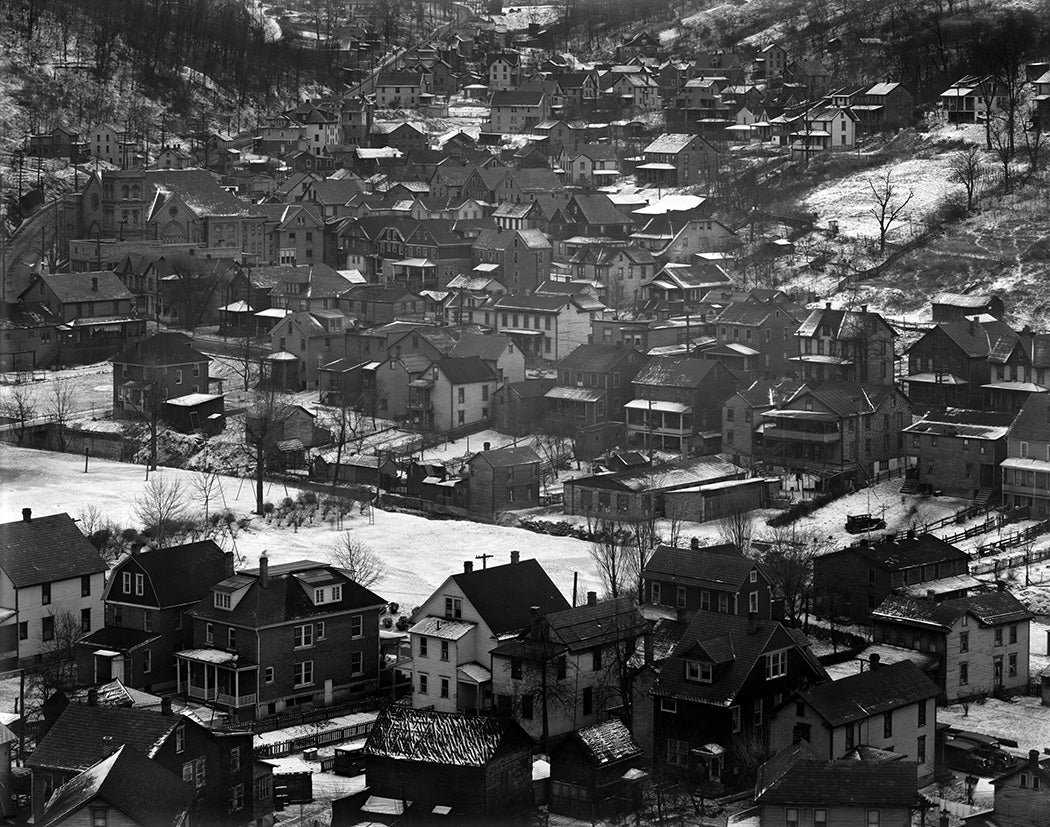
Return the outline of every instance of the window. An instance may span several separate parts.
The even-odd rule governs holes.
[[[444,640],[440,641],[440,659],[445,662],[449,661],[449,642]]]
[[[926,736],[919,736],[917,739],[917,751],[916,749],[917,761],[921,764],[926,762]]]
[[[711,606],[711,596],[710,591],[706,590],[702,590],[700,598],[700,608],[703,610],[709,610]]]
[[[236,629],[232,628],[228,628],[228,632],[227,649],[236,649]]]
[[[132,575],[129,571],[122,574],[122,591],[126,594],[132,594]]]
[[[315,634],[317,640],[324,640],[326,637],[326,625],[324,621],[319,621],[316,625],[316,636]]]
[[[741,712],[739,706],[730,707],[732,732],[736,733],[741,731]]]
[[[585,687],[582,692],[582,715],[587,716],[593,714],[593,687]]]
[[[91,575],[83,575],[81,578],[81,596],[83,597],[90,596],[91,592]]]
[[[729,605],[728,596],[726,593],[720,593],[718,596],[718,611],[721,613],[728,613],[729,609]]]
[[[511,679],[521,679],[523,674],[522,662],[518,659],[511,659]]]
[[[293,683],[296,688],[311,685],[313,684],[313,660],[296,663],[293,666]]]
[[[296,625],[293,630],[293,648],[297,649],[309,647],[313,645],[313,638],[314,628],[313,624]]]
[[[563,655],[556,658],[556,679],[561,680],[565,679],[567,674],[567,658]]]
[[[175,369],[175,385],[181,385],[183,380],[183,371],[180,369]]]
[[[677,700],[672,698],[660,697],[660,712],[675,713],[677,712]]]
[[[201,757],[188,762],[183,765],[183,781],[187,783],[193,783],[198,790],[205,785],[205,758]]]
[[[325,590],[322,588],[315,588],[314,591],[314,604],[320,604],[325,602]]]
[[[996,627],[994,630],[994,646],[1003,646],[1003,631],[1002,627]]]
[[[146,609],[143,613],[143,621],[144,631],[151,632],[153,627],[152,620],[152,612]]]
[[[658,605],[661,601],[661,584],[658,582],[651,582],[650,586],[651,588],[651,602]]]
[[[752,569],[749,573],[749,583],[757,583],[757,570]]]
[[[1016,644],[1018,641],[1018,627],[1015,623],[1009,627],[1009,644]]]
[[[925,727],[927,722],[927,702],[925,699],[918,702],[918,727]]]
[[[1010,653],[1008,656],[1008,676],[1013,677],[1017,677],[1017,653]]]
[[[762,726],[764,721],[764,703],[762,698],[759,698],[754,701],[753,712],[753,723],[756,728]]]
[[[711,664],[694,661],[686,661],[686,679],[692,681],[707,683],[711,683],[713,671]]]
[[[526,720],[531,720],[533,717],[533,698],[532,694],[524,694],[521,698],[521,710],[522,718]]]
[[[457,390],[457,402],[460,404],[465,404],[465,388],[459,387]]]
[[[601,648],[595,648],[592,653],[592,671],[599,671],[602,667],[602,652]]]
[[[144,593],[144,575],[140,573],[136,573],[134,576],[134,594],[141,597]]]
[[[680,608],[685,608],[687,605],[687,591],[685,586],[678,586],[676,592],[676,605]]]
[[[42,605],[49,605],[51,602],[51,583],[45,583],[41,585],[41,601]]]
[[[827,827],[828,822],[827,809],[814,809],[813,820],[814,827]]]
[[[868,810],[867,812],[866,827],[880,827],[880,810]]]
[[[450,683],[448,677],[440,677],[440,697],[445,699],[449,698],[450,687]]]
[[[144,650],[143,667],[143,672],[147,674],[151,672],[152,666],[152,660],[151,651],[148,647]]]
[[[337,602],[341,601],[342,584],[336,584],[331,587],[331,602]]]
[[[264,674],[264,682],[267,684],[272,684],[274,680],[274,667],[270,666],[271,667],[266,667]]]
[[[92,827],[107,827],[108,822],[107,817],[109,812],[105,809],[91,809],[91,823]]]
[[[688,763],[689,747],[689,741],[670,738],[667,741],[667,764],[674,766],[684,766]]]
[[[351,627],[350,629],[352,638],[359,638],[363,636],[363,619],[362,615],[355,615],[351,617]]]
[[[176,728],[175,737],[176,735],[175,744],[176,753],[181,754],[185,749],[185,725],[181,725]]]
[[[799,810],[796,808],[785,808],[785,823],[786,827],[799,827]]]
[[[229,812],[233,813],[239,811],[244,805],[244,784],[237,784],[230,788],[230,803]]]
[[[961,632],[959,638],[959,651],[962,653],[968,652],[968,644],[969,636],[968,632]]]
[[[968,662],[961,662],[959,665],[959,685],[963,686],[968,685]]]
[[[209,623],[206,623],[205,628],[205,639],[207,644],[212,644],[214,640],[214,633],[213,624]]]
[[[759,610],[759,595],[757,591],[749,592],[748,599],[748,612],[757,614]]]
[[[766,654],[766,676],[767,680],[783,676],[787,674],[787,650],[780,650],[778,651]]]
[[[42,627],[41,634],[42,640],[46,642],[54,639],[54,616],[48,616],[43,618],[42,619]]]
[[[418,649],[420,657],[424,658],[428,657],[428,638],[422,635],[419,639],[419,644]]]
[[[28,640],[28,621],[23,621],[18,624],[18,640]]]
[[[1028,773],[1021,772],[1019,778],[1019,787],[1025,790],[1028,786]]]
[[[445,615],[446,619],[462,619],[462,599],[454,597],[445,597]]]
[[[80,623],[81,631],[85,633],[91,631],[91,612],[90,608],[81,609],[81,618]]]
[[[232,606],[231,593],[214,592],[214,604],[216,608],[229,610]]]
[[[883,728],[884,732],[884,738],[888,738],[892,737],[893,731],[893,715],[892,711],[889,711],[884,714]]]

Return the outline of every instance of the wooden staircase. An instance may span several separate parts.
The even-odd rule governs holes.
[[[903,495],[916,494],[920,493],[920,481],[916,478],[906,478],[900,489],[900,493]]]
[[[979,490],[974,499],[974,506],[981,509],[986,509],[989,505],[994,495],[993,489],[987,487]]]

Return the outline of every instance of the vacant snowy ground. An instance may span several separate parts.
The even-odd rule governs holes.
[[[1018,749],[1009,751],[1024,755],[1033,748],[1042,751],[1050,742],[1050,718],[1038,697],[1021,696],[1007,701],[990,698],[981,703],[971,703],[966,710],[961,703],[937,709],[937,723],[947,723],[959,729],[974,731],[997,738],[1011,739],[1018,743]]]

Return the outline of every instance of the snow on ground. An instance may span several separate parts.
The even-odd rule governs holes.
[[[374,510],[374,523],[356,511],[344,520],[344,527],[377,553],[385,565],[385,574],[373,589],[385,599],[416,607],[450,575],[462,571],[463,562],[483,553],[493,554],[492,565],[509,562],[509,551],[519,550],[523,558],[536,558],[567,597],[571,598],[574,571],[580,573],[579,594],[599,589],[589,554],[590,544],[575,539],[538,534],[523,529],[452,520],[433,520],[408,514]],[[37,515],[66,512],[76,517],[90,504],[119,524],[135,525],[135,503],[146,481],[143,466],[91,459],[88,474],[83,473],[83,457],[4,446],[0,447],[0,477],[5,481],[0,496],[0,522],[18,520],[23,507],[32,507]],[[297,531],[271,526],[255,517],[250,528],[237,536],[230,549],[237,553],[243,567],[255,567],[259,555],[265,550],[274,565],[301,559],[328,559],[329,549],[340,537],[334,525],[305,525]],[[254,487],[252,481],[221,477],[221,500],[240,516],[254,509]],[[267,482],[263,491],[268,502],[297,494],[294,486]],[[152,473],[180,481],[190,491],[193,472],[166,468]]]
[[[875,205],[871,184],[880,192],[887,171],[891,176],[891,182],[895,190],[894,203],[900,203],[911,194],[911,199],[889,231],[886,239],[891,242],[902,241],[911,235],[913,223],[917,228],[922,220],[948,193],[958,191],[959,187],[947,181],[951,153],[940,153],[924,158],[895,161],[836,179],[820,186],[803,199],[801,206],[804,210],[817,212],[817,225],[824,228],[832,221],[838,221],[840,234],[852,237],[878,238],[879,225],[870,212]]]
[[[1043,750],[1050,742],[1050,718],[1039,697],[1019,696],[1008,701],[992,698],[969,704],[968,711],[960,703],[937,709],[937,723],[947,723],[956,728],[977,732],[997,738],[1011,739],[1018,743],[1018,748],[1008,750],[1024,756],[1031,749]]]
[[[563,7],[558,5],[536,5],[518,6],[508,5],[506,11],[501,14],[488,15],[488,19],[498,26],[506,26],[508,32],[528,30],[530,23],[535,23],[541,26],[548,26],[556,22],[560,18]]]

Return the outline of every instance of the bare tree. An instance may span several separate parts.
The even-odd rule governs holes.
[[[1,408],[4,416],[16,425],[16,437],[19,445],[24,444],[25,436],[29,422],[37,416],[37,405],[36,396],[33,388],[29,383],[21,382],[12,386],[9,393],[4,399]]]
[[[256,514],[264,514],[263,485],[266,466],[283,434],[285,424],[293,409],[282,392],[277,387],[269,386],[257,392],[246,414],[246,435],[248,443],[255,449]]]
[[[967,199],[967,212],[972,211],[975,200],[979,195],[981,182],[984,175],[984,164],[980,148],[974,144],[952,155],[949,164],[949,181],[960,184],[964,187]]]
[[[665,500],[665,517],[669,523],[669,531],[667,541],[671,546],[677,547],[681,539],[683,524],[688,519],[687,506],[678,498],[672,497],[668,500]]]
[[[358,434],[361,430],[361,414],[353,409],[341,393],[338,405],[326,415],[326,421],[331,427],[337,447],[335,462],[333,466],[331,483],[337,485],[344,448],[348,441],[357,441],[359,451],[363,436]]]
[[[203,518],[206,523],[210,515],[210,502],[221,492],[221,484],[218,473],[214,470],[209,468],[202,468],[197,470],[191,479],[191,484],[203,509]]]
[[[353,536],[350,532],[345,532],[339,540],[330,547],[330,558],[337,567],[346,571],[352,580],[361,586],[370,587],[382,577],[385,571],[385,567],[378,555],[369,547]]]
[[[912,199],[914,193],[911,189],[903,200],[892,181],[891,173],[888,169],[885,176],[877,181],[872,179],[868,180],[874,204],[867,212],[875,218],[879,228],[879,248],[880,252],[884,251],[888,232]]]
[[[231,358],[231,368],[243,382],[243,391],[248,392],[254,382],[258,379],[260,372],[260,361],[253,350],[254,340],[251,335],[250,328],[246,328],[237,339],[236,348]]]
[[[1014,158],[1015,139],[1010,122],[1004,117],[996,117],[991,119],[992,148],[1001,167],[1001,171],[1003,190],[1009,194],[1012,187],[1012,165]]]
[[[68,382],[59,380],[52,383],[50,393],[46,401],[46,415],[53,427],[56,440],[59,451],[65,451],[68,443],[67,427],[75,412],[76,403],[74,390]]]
[[[71,695],[77,687],[77,674],[75,654],[77,641],[85,634],[80,619],[69,610],[63,610],[46,616],[41,627],[41,648],[39,660],[27,673],[26,708],[24,714],[39,714],[44,703],[55,694]]]
[[[750,550],[753,528],[752,516],[750,511],[741,511],[724,516],[718,522],[719,536],[723,543],[734,544],[742,553],[747,554]]]
[[[142,525],[144,532],[150,533],[160,547],[165,546],[170,539],[179,532],[181,526],[187,518],[188,510],[185,494],[181,482],[175,477],[154,475],[146,484],[142,493],[135,503],[134,513]]]
[[[762,565],[783,597],[786,618],[797,626],[808,622],[808,615],[813,596],[813,559],[829,549],[829,541],[810,530],[796,530],[795,526],[775,529],[770,538],[770,546],[761,558]]]
[[[631,533],[615,521],[601,520],[598,525],[590,550],[590,555],[606,594],[613,598],[628,593],[632,584],[632,563],[634,554]]]
[[[1042,128],[1042,118],[1035,106],[1031,106],[1025,116],[1022,127],[1025,145],[1025,150],[1028,157],[1029,167],[1029,174],[1033,173],[1037,170],[1045,141],[1045,133]]]

